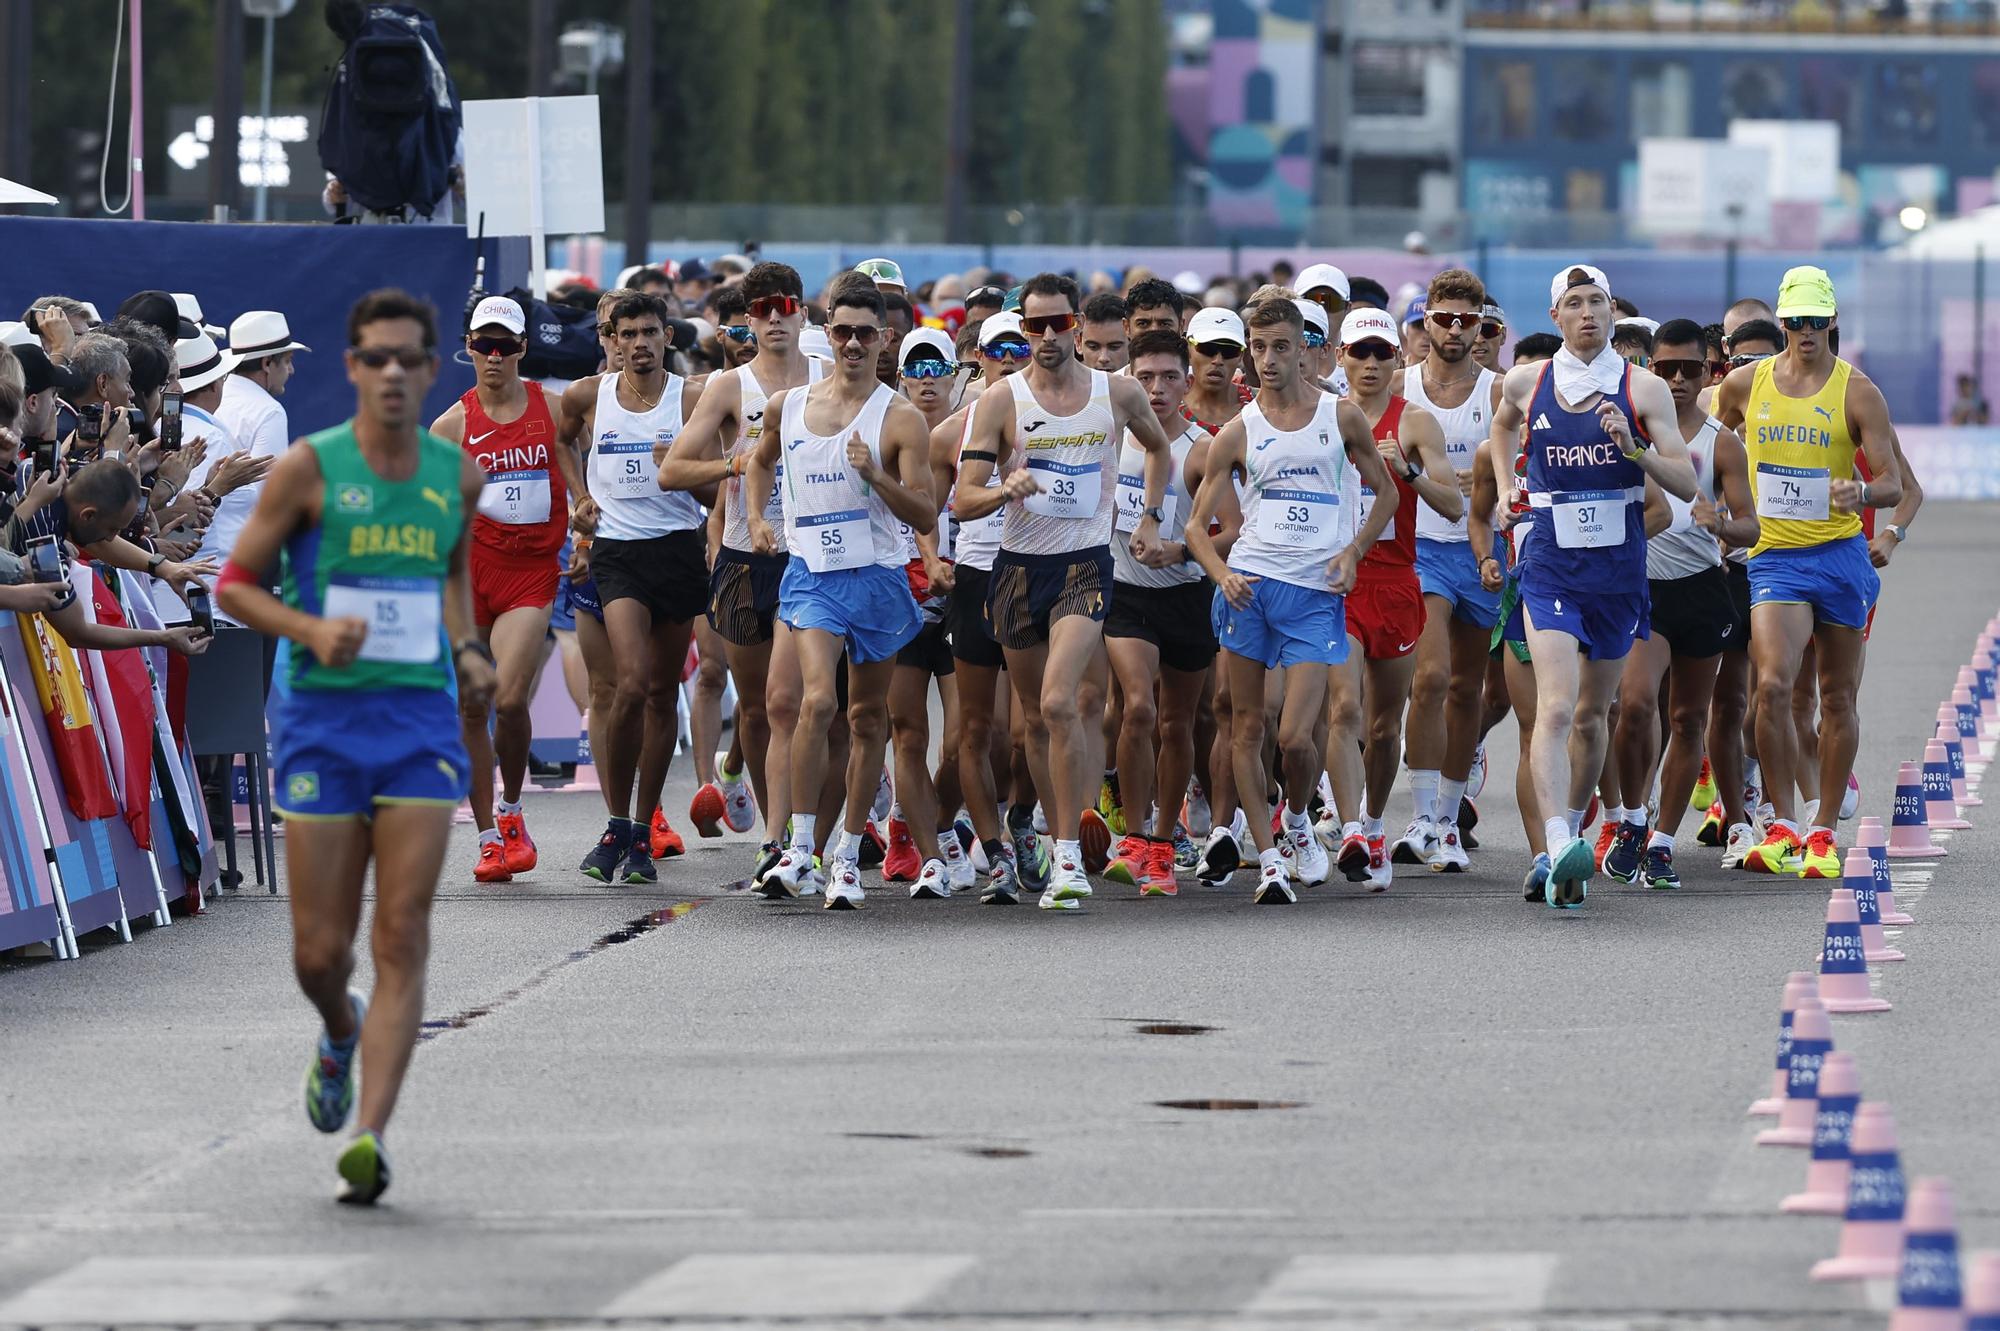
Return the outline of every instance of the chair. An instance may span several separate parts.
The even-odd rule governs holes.
[[[190,744],[196,757],[244,757],[248,769],[253,859],[256,882],[277,894],[274,823],[270,796],[265,698],[269,677],[269,653],[264,636],[252,630],[219,626],[209,650],[189,660],[187,711]],[[238,883],[235,825],[230,813],[222,841],[227,873]],[[232,789],[224,807],[234,807]]]

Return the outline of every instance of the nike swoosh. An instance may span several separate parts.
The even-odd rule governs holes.
[[[1413,649],[1416,643],[1404,643],[1399,645],[1397,650],[1399,654]]]
[[[470,436],[468,441],[471,446],[476,447],[485,439],[497,432],[497,429],[487,431],[483,434],[475,435]]]

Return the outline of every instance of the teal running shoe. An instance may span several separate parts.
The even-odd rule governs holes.
[[[352,1205],[373,1205],[390,1185],[391,1173],[385,1147],[375,1132],[362,1132],[351,1141],[339,1157],[337,1168],[342,1182],[336,1196],[339,1202]]]
[[[368,1001],[359,993],[350,989],[348,994],[357,1026],[355,1040],[343,1048],[333,1043],[324,1029],[320,1032],[304,1084],[306,1108],[309,1120],[319,1132],[331,1134],[342,1130],[351,1114],[355,1097],[354,1059],[358,1050],[359,1028],[365,1017]]]
[[[1573,909],[1582,905],[1587,894],[1587,886],[1595,871],[1593,848],[1589,842],[1580,837],[1570,838],[1553,860],[1547,891],[1547,902],[1552,908]]]

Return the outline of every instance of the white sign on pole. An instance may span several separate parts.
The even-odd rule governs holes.
[[[486,235],[530,237],[534,294],[545,297],[545,238],[549,233],[570,234],[602,232],[605,213],[598,97],[594,96],[479,100],[463,102],[467,228],[470,233],[483,225]]]
[[[1693,235],[1720,239],[1761,240],[1769,234],[1771,212],[1771,151],[1760,145],[1739,145],[1717,140],[1647,138],[1640,141],[1637,210],[1639,227],[1654,234]]]
[[[1768,150],[1771,173],[1769,195],[1774,202],[1831,202],[1839,197],[1841,131],[1838,122],[1753,120],[1732,120],[1728,136],[1731,144],[1748,147],[1761,146]]]

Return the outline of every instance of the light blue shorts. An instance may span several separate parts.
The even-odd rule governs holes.
[[[1880,592],[1880,577],[1870,562],[1866,540],[1859,534],[1843,540],[1810,547],[1773,549],[1752,556],[1748,562],[1752,607],[1767,603],[1795,603],[1811,606],[1816,620],[1863,631]]]
[[[1416,543],[1416,567],[1423,595],[1441,597],[1449,603],[1453,617],[1483,629],[1491,629],[1498,620],[1500,594],[1484,590],[1469,542],[1447,541],[1418,537]]]
[[[777,618],[795,630],[816,629],[845,639],[849,661],[864,664],[892,658],[922,630],[922,618],[903,568],[872,565],[817,574],[807,568],[803,559],[789,560],[779,587]]]
[[[1249,607],[1240,611],[1231,606],[1219,587],[1213,597],[1211,620],[1221,649],[1259,662],[1267,669],[1314,663],[1336,665],[1346,662],[1348,651],[1344,597],[1323,590],[1304,587],[1266,577],[1252,583],[1253,598]]]

